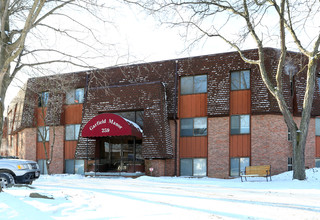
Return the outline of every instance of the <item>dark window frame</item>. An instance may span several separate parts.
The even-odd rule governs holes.
[[[202,75],[186,76],[182,76],[180,80],[180,95],[186,95],[199,94],[203,94],[207,93],[208,89],[207,90],[208,84],[208,75],[206,74],[200,74]],[[203,88],[205,88],[205,91],[201,90],[202,91],[195,91],[197,87],[196,80],[198,78],[206,76],[205,84],[207,85]],[[184,92],[183,85],[182,83],[183,79],[187,79],[187,78],[191,79],[192,77],[192,91],[190,92]]]
[[[37,142],[42,142],[43,140],[40,134],[40,133],[44,133],[46,131],[47,133],[45,137],[46,138],[45,142],[49,142],[50,138],[50,127],[48,126],[39,126],[37,129]]]
[[[66,93],[66,99],[65,101],[67,105],[77,104],[81,104],[84,103],[84,88],[80,87],[82,88],[78,88],[72,89]],[[83,91],[80,94],[82,94],[81,98],[79,95],[76,94],[79,94],[77,91]],[[78,96],[80,97],[77,97]]]
[[[206,158],[194,157],[196,158],[180,158],[180,176],[196,176],[200,177],[207,176],[208,170],[208,159]],[[205,160],[205,170],[206,174],[204,175],[197,175],[195,172],[195,160]],[[181,171],[182,169],[182,163],[181,161],[183,160],[190,160],[191,162],[191,166],[192,172],[191,170],[192,175],[182,175]]]
[[[315,120],[315,134],[316,136],[320,136],[320,117],[316,117]]]
[[[65,141],[71,141],[78,140],[78,139],[80,135],[80,130],[81,124],[68,124],[66,125],[65,126]],[[66,129],[70,127],[73,127],[73,133],[72,137],[68,137],[67,139],[67,134],[70,134],[66,131],[68,130]],[[76,132],[77,129],[75,128],[78,127],[78,135]]]
[[[231,115],[230,118],[230,133],[231,135],[235,135],[250,134],[251,132],[251,119],[250,114],[244,114],[240,115]],[[246,127],[242,127],[241,118],[243,116],[248,116],[248,123],[249,127],[248,132],[243,132],[242,133],[241,128],[245,128]],[[232,129],[236,126],[233,126],[233,121],[232,119],[237,117],[240,119],[238,120],[237,121],[237,125],[240,125],[236,129],[239,130],[238,132],[234,131],[235,129]]]
[[[39,95],[38,100],[38,107],[47,107],[49,98],[49,92],[47,91],[43,91],[45,92],[41,92]]]
[[[250,80],[251,71],[249,70],[242,70],[238,71],[232,71],[230,74],[230,90],[232,91],[245,90],[249,90],[251,87],[251,78]],[[239,76],[238,82],[236,83],[235,84],[233,79],[236,74],[240,75]],[[250,81],[247,83],[242,81],[242,79],[247,79]],[[243,75],[247,73],[248,73],[248,77],[245,76]],[[243,87],[243,85],[246,85],[246,87]]]
[[[196,117],[192,118],[181,118],[180,121],[180,137],[192,137],[207,136],[208,124],[207,117]],[[195,128],[195,120],[197,119],[205,119],[206,123],[206,128],[198,128],[200,129]],[[189,132],[191,131],[187,132],[189,131],[181,132],[184,130],[188,130],[186,129],[182,129],[183,123],[183,121],[191,121],[192,119],[192,128],[188,129],[191,130],[192,130],[192,134]],[[194,132],[198,130],[204,130],[204,132],[200,133],[196,132]]]
[[[251,158],[249,157],[230,157],[229,162],[230,163],[229,170],[229,175],[232,177],[236,177],[240,176],[241,172],[244,171],[245,171],[245,166],[242,171],[241,169],[241,159],[248,159],[249,161],[248,166],[250,166],[251,160]],[[232,175],[232,165],[231,167],[232,162],[230,162],[234,159],[238,159],[239,160],[238,163],[238,172],[237,170],[238,174],[236,175]]]

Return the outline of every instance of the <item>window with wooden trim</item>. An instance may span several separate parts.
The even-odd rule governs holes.
[[[315,167],[316,167],[320,168],[320,158],[316,158],[315,161]]]
[[[38,142],[47,141],[45,142],[49,141],[49,126],[44,126],[42,127],[38,127],[38,129],[37,138]]]
[[[207,118],[205,117],[200,117],[196,118],[185,118],[180,120],[180,136],[184,137],[187,136],[206,136],[207,134]]]
[[[71,125],[66,125],[65,128],[65,140],[69,141],[70,140],[78,140],[80,129],[80,124],[69,124]]]
[[[243,90],[250,89],[250,71],[248,70],[245,70],[241,71],[237,71],[231,72],[231,90]]]
[[[320,136],[320,117],[316,117],[315,122],[315,130],[316,136]]]
[[[245,172],[245,168],[250,165],[250,158],[248,157],[233,157],[235,158],[230,158],[230,176],[235,177],[240,176],[240,173],[244,173]]]
[[[66,95],[66,104],[76,104],[83,103],[84,101],[84,88],[76,88],[78,89],[73,89],[67,92]]]
[[[38,107],[46,107],[48,103],[49,96],[49,92],[48,91],[44,91],[46,92],[41,92],[43,93],[39,94],[38,103]]]
[[[182,158],[180,161],[180,175],[183,176],[206,176],[207,174],[207,159],[205,158]]]
[[[231,127],[230,133],[233,134],[249,134],[250,132],[250,115],[232,115],[230,119],[230,129]]]
[[[195,76],[191,76],[181,77],[181,81],[180,85],[181,85],[180,93],[181,95],[196,94],[203,93],[207,93],[207,75],[199,75]]]

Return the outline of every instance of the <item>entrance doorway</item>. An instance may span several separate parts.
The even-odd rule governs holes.
[[[96,160],[96,172],[138,172],[136,171],[144,172],[144,161],[142,157],[142,140],[136,140],[135,137],[111,137],[109,138],[101,138],[98,142],[96,150],[97,159]]]

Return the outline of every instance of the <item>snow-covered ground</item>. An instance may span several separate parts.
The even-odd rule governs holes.
[[[292,180],[292,171],[272,177],[272,182],[266,182],[264,178],[252,178],[247,182],[242,182],[238,179],[227,180],[210,178],[152,177],[143,176],[135,179],[120,177],[105,178],[85,177],[78,175],[65,175],[41,176],[39,180],[35,181],[31,188],[24,186],[5,189],[0,195],[0,219],[39,219],[43,220],[52,219],[171,219],[297,219],[320,219],[320,168],[307,170],[308,179],[304,181]],[[30,193],[37,193],[47,196],[53,199],[31,198]]]

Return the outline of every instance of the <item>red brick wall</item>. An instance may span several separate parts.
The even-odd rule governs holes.
[[[55,128],[55,140],[53,154],[53,158],[52,162],[50,166],[50,173],[63,173],[64,169],[64,126],[58,126],[56,127]],[[53,129],[54,128],[50,127],[50,146],[53,140]]]
[[[282,115],[259,115],[257,116],[251,116],[251,165],[260,165],[271,164],[272,170],[272,174],[277,174],[288,170],[287,163],[287,158],[292,156],[293,153],[292,150],[291,142],[287,141],[287,128]],[[313,167],[315,163],[314,159],[315,151],[315,130],[314,119],[311,119],[310,124],[307,144],[305,153],[306,163],[306,167]],[[296,118],[297,123],[300,119]]]
[[[225,178],[229,178],[229,117],[216,117],[214,118],[208,118],[208,177]]]
[[[21,149],[22,148],[20,153],[23,159],[33,160],[36,161],[37,157],[36,159],[37,151],[36,153],[37,143],[37,128],[26,128],[21,132],[23,141]]]

